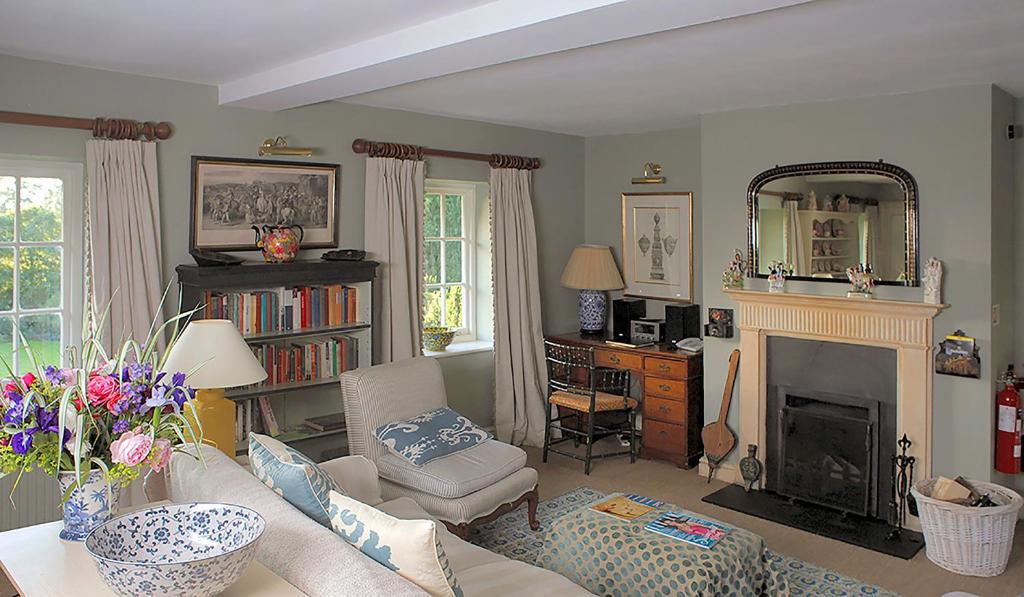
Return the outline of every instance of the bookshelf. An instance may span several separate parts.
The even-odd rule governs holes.
[[[239,323],[240,332],[261,360],[280,381],[226,390],[226,395],[238,404],[240,428],[267,433],[268,420],[261,412],[261,406],[269,408],[280,429],[277,438],[319,461],[347,454],[346,429],[315,430],[303,424],[308,418],[339,413],[342,403],[337,386],[342,371],[371,365],[372,345],[372,283],[378,263],[371,261],[349,262],[316,260],[281,264],[247,263],[236,266],[201,267],[193,265],[179,265],[177,269],[182,310],[204,307],[195,317],[226,317]],[[343,307],[330,306],[335,300],[334,287],[354,293],[354,304],[338,298]],[[320,292],[315,308],[310,293],[292,292],[296,287]],[[240,439],[235,452],[240,455],[247,453],[246,442]],[[294,315],[286,324],[281,321],[282,314]]]

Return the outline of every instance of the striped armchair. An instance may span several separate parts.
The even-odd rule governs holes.
[[[407,419],[448,405],[440,367],[433,358],[419,357],[413,359],[351,371],[343,374],[341,383],[347,423],[350,454],[364,456],[376,464],[381,478],[382,495],[385,501],[407,495],[457,535],[465,539],[474,525],[488,522],[526,503],[529,509],[530,527],[537,531],[536,508],[538,499],[536,470],[525,466],[526,454],[520,448],[491,439],[472,448],[416,466],[388,450],[375,436],[375,430],[382,425]]]

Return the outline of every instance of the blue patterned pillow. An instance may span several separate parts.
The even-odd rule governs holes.
[[[250,433],[249,440],[249,457],[253,474],[277,494],[308,516],[326,527],[331,528],[329,513],[329,495],[331,491],[343,492],[331,476],[324,472],[307,456],[271,437]]]
[[[443,407],[401,422],[391,423],[379,427],[376,431],[377,438],[390,450],[417,466],[421,466],[435,459],[471,448],[492,438],[491,434],[449,408]]]

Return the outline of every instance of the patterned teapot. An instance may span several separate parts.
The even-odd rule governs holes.
[[[254,224],[251,228],[255,231],[256,237],[255,246],[262,251],[263,257],[267,263],[289,263],[296,259],[304,233],[302,227],[298,225],[286,226],[280,226],[262,225],[262,229]],[[298,230],[297,234],[294,229]]]

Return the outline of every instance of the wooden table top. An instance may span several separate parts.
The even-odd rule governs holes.
[[[690,359],[702,359],[702,353],[690,354],[680,350],[667,348],[663,345],[657,344],[651,346],[634,348],[608,344],[606,342],[607,338],[603,336],[592,335],[576,332],[574,333],[547,336],[547,340],[558,341],[581,346],[589,346],[619,352],[625,352],[657,357],[683,360]]]
[[[85,549],[84,542],[61,541],[58,536],[63,524],[61,520],[17,529],[0,533],[0,568],[20,595],[27,597],[79,597],[116,597],[116,593],[100,577],[94,561]],[[303,593],[254,560],[240,579],[223,593],[221,597],[302,597]]]

